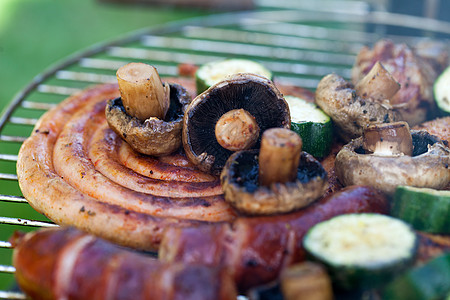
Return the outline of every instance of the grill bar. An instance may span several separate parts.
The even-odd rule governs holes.
[[[4,195],[0,195],[0,201],[10,202],[19,203],[28,203],[26,199],[25,198],[20,196]]]
[[[17,175],[14,174],[0,173],[0,179],[9,180],[16,181],[17,179]]]
[[[18,218],[0,217],[0,224],[17,225],[29,226],[36,227],[57,227],[59,226],[53,223],[26,219]]]

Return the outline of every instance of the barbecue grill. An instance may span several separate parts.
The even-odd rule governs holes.
[[[21,195],[15,172],[15,165],[20,145],[30,134],[33,127],[42,114],[70,95],[94,84],[116,82],[115,72],[120,66],[133,61],[142,61],[156,66],[161,76],[177,76],[179,63],[201,64],[214,60],[232,57],[252,59],[261,63],[271,70],[279,81],[293,84],[313,90],[324,75],[333,72],[348,78],[356,54],[363,45],[373,43],[383,37],[399,42],[411,43],[421,37],[437,38],[449,45],[450,23],[429,18],[396,14],[383,11],[378,2],[340,1],[314,1],[278,0],[276,8],[269,0],[258,0],[255,11],[227,13],[167,24],[161,27],[141,30],[106,44],[97,45],[62,62],[39,75],[13,99],[0,118],[0,184],[13,194],[4,194],[0,190],[0,230],[12,232],[17,229],[28,231],[40,227],[53,227],[57,225],[33,211]],[[25,299],[25,294],[13,291],[0,291],[0,299]],[[10,242],[0,240],[0,253],[10,257],[12,253]],[[13,276],[14,267],[10,265],[0,265],[0,276]],[[31,219],[25,219],[20,215],[35,216]]]

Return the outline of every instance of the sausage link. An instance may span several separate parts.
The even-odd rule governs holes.
[[[309,228],[318,223],[342,214],[367,212],[378,213],[388,213],[388,203],[386,197],[381,193],[373,188],[364,186],[352,186],[343,189],[318,201],[304,209],[285,215],[245,218],[239,218],[228,224],[219,224],[188,228],[170,228],[164,232],[159,254],[161,260],[168,262],[203,263],[229,267],[234,275],[235,280],[240,290],[244,291],[253,286],[263,284],[275,279],[284,267],[291,264],[305,259],[305,254],[302,244],[303,238]]]
[[[22,290],[33,299],[134,299],[197,299],[231,299],[235,300],[237,295],[233,280],[231,276],[226,269],[196,264],[191,265],[180,263],[163,263],[148,255],[128,250],[72,228],[43,229],[26,235],[17,235],[10,240],[14,246],[13,263],[16,269],[16,279]]]

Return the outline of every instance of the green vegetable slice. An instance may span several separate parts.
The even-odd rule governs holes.
[[[450,253],[446,253],[433,259],[421,266],[412,269],[397,278],[386,286],[382,291],[382,299],[391,300],[420,300],[443,299],[446,297],[450,297]]]
[[[289,106],[291,117],[291,130],[292,130],[299,134],[303,141],[303,151],[307,152],[317,158],[321,158],[329,154],[333,140],[333,128],[331,118],[327,115],[317,106],[315,104],[294,96],[287,95],[285,98]]]
[[[443,191],[426,188],[421,188],[406,186],[399,186],[396,190],[394,197],[391,203],[391,215],[401,219],[410,224],[414,229],[431,233],[450,234],[450,191]]]
[[[417,248],[417,236],[410,226],[402,221],[389,216],[366,213],[364,214],[350,214],[338,216],[314,226],[310,229],[304,239],[304,248],[312,258],[321,262],[327,267],[334,284],[337,288],[346,290],[372,288],[388,281],[396,274],[402,271],[413,262]]]
[[[444,112],[448,114],[450,114],[450,67],[449,65],[444,71],[437,79],[434,84],[434,94],[436,102],[439,108]]]
[[[257,62],[249,60],[243,59],[225,59],[227,60],[214,61],[203,65],[198,69],[196,73],[196,77],[197,93],[199,94],[206,90],[213,85],[223,80],[228,76],[238,73],[251,73],[259,75],[267,78],[272,80],[272,72],[265,67],[261,64]]]

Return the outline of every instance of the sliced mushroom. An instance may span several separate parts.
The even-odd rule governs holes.
[[[123,105],[122,98],[118,98],[108,101],[106,109],[106,115],[109,126],[131,146],[136,151],[144,154],[158,156],[172,153],[181,147],[182,125],[183,115],[191,101],[191,97],[183,87],[177,84],[165,84],[170,87],[170,106],[163,120],[155,117],[151,117],[143,121],[136,117],[127,114]]]
[[[389,103],[388,98],[395,94],[399,87],[398,83],[394,80],[380,64],[376,64],[373,71],[356,85],[357,90],[348,82],[341,77],[335,74],[330,74],[324,77],[319,83],[316,92],[315,100],[318,106],[327,114],[331,117],[334,123],[339,128],[338,132],[343,139],[347,141],[361,136],[365,127],[370,124],[377,123],[387,123],[396,121],[398,118],[396,113]]]
[[[294,137],[299,138],[297,134],[287,129],[281,128],[273,128],[264,132],[261,150],[250,150],[236,152],[229,157],[221,174],[221,180],[226,200],[238,210],[245,214],[256,214],[263,215],[289,212],[306,206],[321,196],[326,188],[327,184],[327,173],[316,159],[306,152],[301,152],[301,147]]]
[[[345,145],[337,155],[335,165],[336,174],[340,182],[344,185],[369,185],[383,191],[388,194],[393,194],[398,185],[405,185],[419,187],[425,187],[437,189],[445,188],[450,183],[450,171],[449,167],[450,159],[450,149],[444,145],[441,140],[431,135],[425,131],[411,131],[412,148],[412,156],[407,153],[398,153],[403,147],[394,144],[405,141],[407,146],[401,152],[409,152],[408,147],[409,139],[402,131],[405,129],[400,129],[400,134],[394,133],[387,139],[388,146],[384,148],[383,152],[390,148],[397,148],[397,150],[379,155],[372,153],[371,149],[364,149],[365,144],[373,145],[374,141],[364,143],[364,137],[358,138]],[[395,137],[399,139],[395,142]]]
[[[258,148],[261,140],[261,133],[269,128],[276,127],[290,128],[290,119],[289,108],[281,93],[269,79],[254,74],[240,73],[214,85],[194,99],[185,113],[183,131],[183,146],[188,158],[203,171],[219,175],[229,156],[235,151]]]

